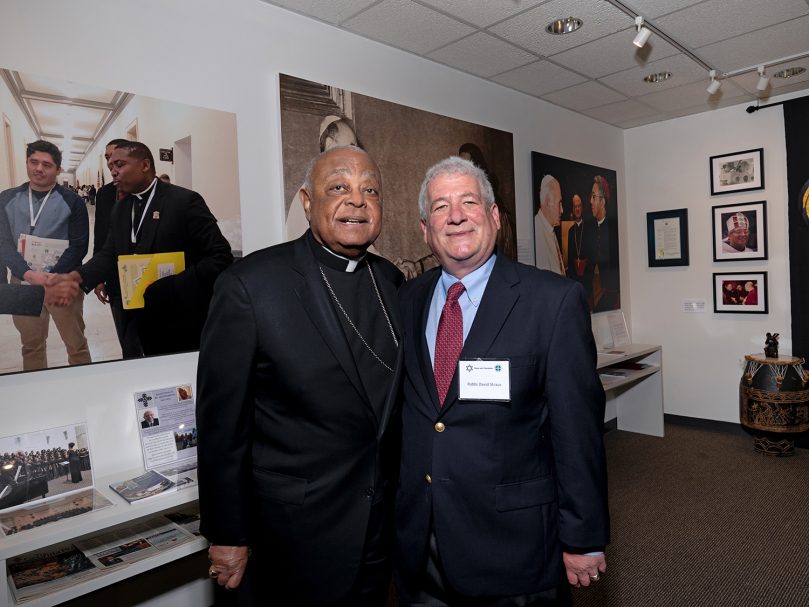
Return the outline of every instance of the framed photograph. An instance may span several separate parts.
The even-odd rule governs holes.
[[[688,214],[687,209],[671,210],[647,213],[647,229],[648,263],[649,267],[689,266],[688,221]]]
[[[90,460],[90,446],[86,423],[76,423],[71,425],[40,430],[22,434],[0,437],[0,514],[12,508],[33,506],[63,494],[71,494],[93,487],[93,467]]]
[[[766,200],[748,203],[712,206],[713,216],[712,220],[713,230],[713,258],[715,262],[746,260],[764,260],[768,258],[767,247],[767,233]]]
[[[749,272],[745,273],[713,273],[714,287],[714,313],[749,313],[767,314],[768,308],[767,272]]]
[[[711,178],[711,195],[764,189],[764,171],[763,148],[716,156],[711,156],[709,161]]]

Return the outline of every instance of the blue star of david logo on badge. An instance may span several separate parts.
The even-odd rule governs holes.
[[[495,366],[495,370],[498,372],[500,372],[502,370],[502,366],[498,364],[498,365]]]
[[[144,406],[142,407],[147,407],[150,400],[153,398],[145,393],[143,393],[140,398],[136,400]]]
[[[473,368],[474,367],[470,364],[469,363],[466,367],[466,371],[468,372],[472,372]]]

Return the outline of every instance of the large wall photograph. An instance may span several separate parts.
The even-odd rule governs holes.
[[[619,309],[621,304],[618,236],[617,187],[617,173],[612,170],[532,151],[532,175],[534,203],[536,260],[537,266],[559,272],[584,285],[592,312],[598,312]]]
[[[382,232],[375,244],[375,252],[396,263],[409,279],[435,264],[425,243],[419,225],[418,194],[422,179],[430,166],[451,155],[465,156],[485,170],[493,186],[503,225],[498,238],[498,248],[516,260],[516,245],[513,152],[513,138],[511,133],[413,108],[330,86],[280,74],[284,184],[287,218],[287,237],[291,240],[303,234],[308,227],[298,195],[308,162],[320,152],[337,145],[353,144],[364,148],[378,164],[383,176],[384,215]]]
[[[103,243],[94,237],[98,208],[94,201],[99,190],[113,181],[104,156],[106,144],[115,138],[144,143],[154,156],[156,175],[171,183],[199,193],[216,219],[220,231],[237,257],[242,249],[236,125],[236,117],[233,113],[188,105],[74,81],[65,81],[0,67],[0,193],[30,182],[26,156],[26,145],[41,139],[56,145],[62,153],[62,166],[56,184],[75,191],[84,201],[89,232],[87,253],[81,262],[87,262]],[[48,322],[43,355],[37,354],[35,362],[27,348],[25,365],[21,339],[20,318],[8,314],[0,315],[0,374],[86,363],[88,349],[90,362],[118,360],[124,357],[109,304],[102,303],[91,290],[84,298],[77,315],[85,325],[79,330],[88,345],[79,347],[74,333],[64,339],[52,316]],[[0,283],[17,281],[5,264],[1,264]],[[159,234],[159,217],[149,210],[149,218],[156,222],[153,233]],[[187,350],[179,345],[175,350],[169,342],[167,351]],[[18,235],[10,234],[9,242],[18,243]],[[50,209],[43,203],[43,222]],[[28,213],[26,196],[23,213]]]

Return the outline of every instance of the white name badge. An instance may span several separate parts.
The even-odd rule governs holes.
[[[472,359],[466,360],[462,359],[458,362],[459,388],[459,400],[466,400],[510,401],[510,360]]]

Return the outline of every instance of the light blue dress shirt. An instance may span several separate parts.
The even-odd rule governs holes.
[[[463,335],[464,343],[473,323],[496,259],[496,254],[492,254],[484,264],[460,280],[465,285],[465,290],[459,298],[459,303],[463,317]],[[441,276],[435,287],[430,305],[425,331],[425,335],[430,355],[431,362],[434,366],[435,346],[438,325],[443,308],[445,304],[448,290],[458,279],[442,269]]]

